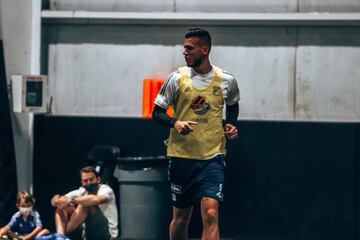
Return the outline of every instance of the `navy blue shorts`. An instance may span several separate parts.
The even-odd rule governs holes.
[[[193,206],[195,201],[203,197],[209,197],[217,200],[222,203],[223,199],[223,190],[225,166],[225,159],[224,155],[220,155],[208,160],[199,160],[180,158],[171,158],[169,165],[169,177],[172,203],[174,207],[181,208],[187,208]]]

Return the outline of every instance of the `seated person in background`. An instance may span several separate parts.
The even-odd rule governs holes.
[[[81,224],[85,223],[85,229],[84,234],[87,240],[105,240],[116,239],[118,236],[118,218],[114,192],[107,184],[101,184],[101,179],[98,172],[93,167],[90,166],[80,169],[81,187],[64,195],[55,195],[51,201],[52,206],[56,207],[55,220],[57,233],[54,235],[58,238],[54,239],[68,239],[65,235],[77,229]]]
[[[20,239],[25,240],[35,239],[35,237],[39,237],[50,233],[48,230],[43,228],[39,213],[35,210],[33,208],[35,201],[34,197],[29,193],[25,191],[21,191],[17,195],[16,205],[19,211],[15,213],[12,217],[10,221],[7,225],[0,229],[0,237],[7,238],[16,238]]]

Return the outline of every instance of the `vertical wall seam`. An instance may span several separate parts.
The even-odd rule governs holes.
[[[297,120],[296,110],[297,102],[297,68],[298,60],[297,62],[298,44],[299,39],[298,34],[298,28],[300,27],[295,27],[295,44],[294,61],[294,66],[293,89],[293,116],[294,120]]]
[[[297,0],[297,1],[296,5],[297,4],[296,8],[296,12],[300,12],[300,5],[299,0]]]
[[[177,12],[176,7],[176,0],[173,0],[173,12]]]
[[[40,74],[40,53],[41,31],[41,0],[32,0],[31,5],[31,20],[30,27],[31,25],[30,48],[30,73],[35,75]]]

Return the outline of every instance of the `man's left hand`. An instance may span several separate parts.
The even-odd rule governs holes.
[[[227,139],[232,140],[237,138],[238,136],[238,131],[236,127],[234,125],[227,123],[224,128],[225,130],[225,137],[226,135]]]

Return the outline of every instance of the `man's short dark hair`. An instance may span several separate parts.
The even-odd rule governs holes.
[[[94,173],[96,177],[97,177],[101,176],[99,174],[94,167],[90,166],[87,166],[83,168],[80,170],[80,179],[82,175],[82,173]]]
[[[203,41],[209,48],[210,51],[211,47],[211,38],[210,34],[207,30],[200,28],[191,28],[187,30],[185,34],[185,38],[197,37]]]

